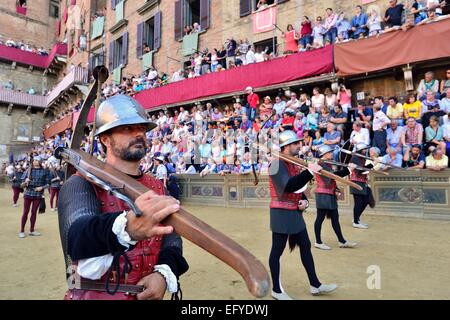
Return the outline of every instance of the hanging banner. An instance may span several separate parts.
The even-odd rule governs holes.
[[[277,13],[276,6],[273,6],[266,9],[260,11],[254,12],[252,16],[253,20],[253,33],[259,33],[273,30],[275,28],[276,20],[276,15]]]

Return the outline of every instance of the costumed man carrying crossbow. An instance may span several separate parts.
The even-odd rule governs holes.
[[[182,240],[173,230],[173,226],[163,226],[159,223],[180,208],[179,201],[167,195],[165,189],[161,182],[140,172],[139,167],[140,160],[145,156],[147,148],[146,132],[157,126],[148,120],[145,111],[137,101],[125,95],[117,95],[106,100],[99,106],[95,120],[96,134],[106,153],[106,163],[135,179],[150,190],[137,198],[135,202],[136,207],[142,212],[142,216],[136,217],[133,211],[121,200],[87,180],[79,174],[72,175],[61,188],[58,204],[61,239],[66,260],[69,265],[69,289],[64,298],[68,300],[103,299],[107,300],[162,299],[166,290],[174,294],[179,291],[178,277],[188,270],[188,265],[182,255]]]
[[[316,274],[313,257],[311,251],[311,245],[302,213],[308,206],[308,201],[303,193],[306,189],[308,182],[313,179],[313,172],[319,172],[322,168],[320,165],[312,163],[308,164],[308,170],[303,170],[298,166],[283,160],[277,158],[271,162],[269,169],[269,183],[271,200],[270,205],[270,225],[272,232],[272,248],[270,253],[269,262],[273,285],[272,294],[273,298],[279,300],[293,300],[284,290],[281,285],[280,274],[280,258],[285,248],[288,238],[291,251],[297,246],[299,246],[301,259],[307,273],[310,284],[310,292],[314,295],[318,295],[334,291],[338,287],[334,284],[322,284],[319,280]],[[290,130],[286,130],[279,135],[279,145],[281,149],[280,155],[297,156],[300,149],[301,138],[297,137],[296,133]]]
[[[317,213],[316,220],[314,226],[316,240],[315,247],[324,250],[331,250],[331,247],[322,242],[321,237],[321,230],[323,222],[326,216],[331,219],[333,229],[338,239],[338,244],[340,248],[352,248],[356,246],[356,243],[346,241],[342,233],[339,221],[338,205],[336,193],[339,192],[336,181],[321,175],[315,174],[315,179],[317,183],[315,194]],[[320,159],[319,163],[322,168],[327,171],[332,172],[336,175],[343,177],[350,175],[350,170],[345,167],[342,169],[337,171],[333,171],[332,165],[326,162],[328,161],[332,162],[333,156],[334,148],[329,145],[323,145],[318,149]],[[352,163],[348,165],[353,171],[357,166]]]

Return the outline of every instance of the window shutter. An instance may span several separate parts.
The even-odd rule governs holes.
[[[123,34],[122,39],[122,57],[121,62],[124,67],[127,64],[128,60],[128,32],[127,32]]]
[[[115,41],[111,41],[109,46],[108,59],[108,66],[110,71],[112,71],[114,68],[115,67],[114,62],[114,49]]]
[[[206,30],[210,25],[210,0],[201,0],[200,5],[200,22],[201,30]]]
[[[116,2],[116,0],[111,0],[111,9],[114,10],[115,10]]]
[[[94,57],[92,54],[89,58],[88,63],[88,71],[89,75],[91,75],[94,68]]]
[[[278,0],[276,1],[278,5],[279,4],[289,1],[290,0]]]
[[[154,46],[153,48],[154,50],[158,50],[161,46],[161,26],[162,16],[161,11],[158,11],[154,17]]]
[[[180,40],[183,36],[184,23],[183,4],[184,0],[179,0],[175,2],[175,40]]]
[[[142,56],[143,52],[143,38],[144,22],[142,22],[137,25],[137,44],[136,49],[137,57],[139,60]]]
[[[242,17],[250,14],[252,10],[252,6],[251,1],[253,0],[240,0],[240,17]]]

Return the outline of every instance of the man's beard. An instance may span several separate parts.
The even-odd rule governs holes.
[[[144,138],[136,138],[130,142],[127,148],[119,149],[117,148],[114,140],[111,141],[111,146],[113,154],[121,159],[125,161],[130,161],[135,162],[139,161],[144,158],[147,152],[147,146],[146,142]],[[131,150],[132,145],[133,146],[137,144],[139,144],[143,145],[143,147],[136,150]]]

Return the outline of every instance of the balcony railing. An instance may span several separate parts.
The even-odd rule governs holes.
[[[76,84],[88,84],[88,70],[84,68],[79,67],[75,67],[70,73],[66,75],[62,81],[58,83],[56,87],[51,91],[47,98],[47,106],[54,102],[55,99],[63,92],[69,88]]]
[[[31,106],[36,107],[40,107],[45,108],[47,104],[47,97],[38,95],[31,95],[26,93],[0,89],[0,102],[3,103],[17,105]]]

